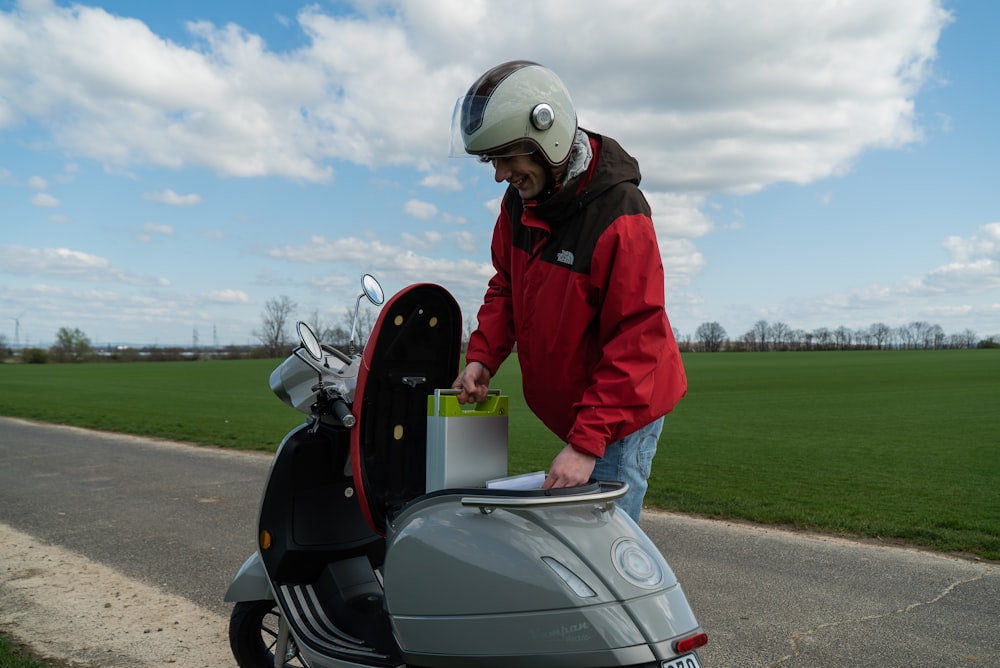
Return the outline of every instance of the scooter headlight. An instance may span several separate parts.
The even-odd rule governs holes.
[[[618,573],[630,583],[641,588],[651,589],[657,587],[663,580],[663,571],[654,555],[650,554],[641,544],[631,538],[621,538],[612,546],[613,564]]]

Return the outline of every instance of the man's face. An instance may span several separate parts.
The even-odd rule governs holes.
[[[535,199],[545,188],[547,181],[547,170],[530,155],[517,155],[513,156],[494,158],[492,164],[495,170],[495,181],[499,183],[506,181],[516,189],[523,200]]]

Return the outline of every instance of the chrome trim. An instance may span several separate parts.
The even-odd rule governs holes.
[[[461,505],[485,508],[525,508],[588,504],[609,504],[613,501],[622,497],[628,492],[628,483],[612,481],[600,481],[601,491],[597,492],[551,496],[524,496],[520,495],[504,496],[469,496],[461,498]]]

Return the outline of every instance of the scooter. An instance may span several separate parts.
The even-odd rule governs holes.
[[[288,405],[308,415],[307,421],[287,434],[277,450],[266,481],[258,513],[258,548],[238,570],[224,598],[235,603],[229,629],[231,648],[240,668],[282,667],[567,668],[701,668],[697,650],[708,640],[670,566],[637,524],[614,504],[628,490],[625,483],[605,481],[559,490],[489,488],[481,486],[427,490],[428,401],[436,389],[449,388],[458,374],[462,323],[459,305],[443,287],[432,284],[410,285],[384,304],[362,354],[353,351],[358,314],[363,297],[380,306],[385,298],[378,282],[366,273],[356,304],[348,352],[322,344],[306,323],[297,323],[300,342],[270,377],[271,390]]]

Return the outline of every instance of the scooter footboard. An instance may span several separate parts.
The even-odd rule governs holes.
[[[277,595],[283,611],[288,617],[290,627],[304,652],[318,652],[324,655],[365,662],[365,665],[389,665],[397,662],[390,653],[379,649],[377,645],[363,638],[352,635],[337,624],[342,621],[325,604],[324,589],[310,584],[279,585]]]

